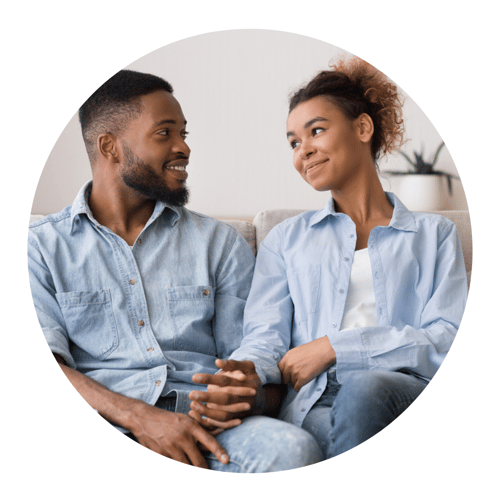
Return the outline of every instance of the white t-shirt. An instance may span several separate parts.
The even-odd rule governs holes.
[[[372,273],[369,255],[368,248],[355,251],[353,261],[342,322],[340,330],[352,329],[377,325],[377,318]]]
[[[357,328],[377,325],[377,320],[375,300],[371,266],[369,256],[368,248],[355,251],[351,269],[351,273],[340,331]],[[337,368],[335,364],[327,371],[332,372]]]

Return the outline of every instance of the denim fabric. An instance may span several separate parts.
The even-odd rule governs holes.
[[[322,396],[311,409],[303,422],[302,427],[313,435],[326,458],[334,457],[362,443],[379,432],[405,411],[408,407],[419,395],[428,383],[420,378],[411,375],[395,372],[364,371],[351,374],[341,386],[336,379],[335,373],[329,374],[327,386]]]
[[[257,473],[282,471],[301,467],[323,461],[324,457],[315,439],[306,431],[291,424],[267,417],[259,416],[244,418],[242,424],[236,427],[225,431],[216,436],[218,442],[228,453],[231,461],[227,464],[222,464],[211,452],[204,455],[209,469],[226,472]],[[157,407],[170,411],[187,414],[190,408],[185,406],[185,401],[179,402],[173,395],[160,398],[156,404]],[[129,438],[135,439],[132,435],[128,434]]]
[[[262,416],[255,416],[244,419],[241,425],[223,432],[217,436],[217,441],[228,453],[231,461],[226,465],[221,463],[210,453],[205,456],[210,469],[228,472],[274,472],[297,468],[316,463],[325,459],[313,436],[303,429],[279,420]]]
[[[72,205],[57,214],[48,216],[30,225],[28,249],[30,280],[37,315],[50,349],[64,358],[67,364],[106,386],[112,391],[154,404],[160,396],[175,390],[185,404],[189,390],[205,387],[193,384],[191,376],[199,372],[214,373],[217,369],[214,362],[217,357],[226,358],[239,346],[242,336],[242,316],[254,266],[254,256],[249,246],[239,233],[226,224],[205,216],[158,202],[152,215],[131,249],[125,241],[95,220],[87,204],[91,186],[90,182],[83,187]]]
[[[373,228],[368,243],[377,314],[377,326],[340,330],[356,242],[356,225],[346,214],[336,212],[332,198],[323,210],[307,212],[284,221],[272,229],[259,248],[252,286],[245,310],[244,339],[240,348],[231,355],[233,359],[254,361],[263,384],[280,382],[280,373],[277,364],[289,349],[327,336],[337,356],[336,369],[338,382],[343,384],[351,373],[362,371],[394,371],[402,369],[430,380],[441,364],[453,341],[464,311],[467,294],[467,281],[463,257],[455,224],[442,216],[411,212],[390,192],[386,196],[395,209],[389,226]],[[324,372],[296,392],[290,387],[279,418],[300,426],[306,415],[325,390],[328,375]]]

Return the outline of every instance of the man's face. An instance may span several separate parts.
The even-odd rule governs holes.
[[[180,106],[176,99],[169,93],[165,91],[157,91],[141,97],[141,104],[142,108],[139,117],[130,121],[126,130],[121,137],[123,160],[120,171],[123,182],[128,186],[149,199],[158,200],[177,206],[181,206],[187,203],[189,192],[185,185],[188,174],[186,170],[190,154],[190,150],[185,141],[187,135],[186,128],[186,122]]]

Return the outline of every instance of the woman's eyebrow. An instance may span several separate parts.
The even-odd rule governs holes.
[[[304,129],[306,129],[310,127],[312,125],[317,122],[323,121],[327,121],[327,119],[319,116],[313,118],[304,124]],[[292,131],[288,131],[287,134],[287,138],[294,135],[296,134]]]
[[[318,116],[308,121],[304,126],[305,129],[309,128],[312,125],[316,122],[321,121],[327,121],[327,119],[322,117],[320,117]]]

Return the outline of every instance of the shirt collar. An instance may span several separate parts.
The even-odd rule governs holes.
[[[94,218],[88,204],[88,200],[92,187],[92,180],[85,183],[78,193],[72,205],[71,212],[71,233],[74,230],[77,217],[82,214],[86,214],[93,223],[100,226],[98,222]],[[160,201],[157,201],[152,215],[148,223],[155,221],[166,209],[170,209],[172,213],[170,221],[172,227],[180,217],[180,209]]]
[[[394,208],[393,214],[389,226],[398,230],[416,232],[417,228],[414,216],[394,194],[390,192],[385,192],[387,198]],[[341,213],[336,212],[333,198],[330,198],[324,208],[315,213],[311,219],[309,224],[311,227],[321,222],[328,217],[338,217]]]

